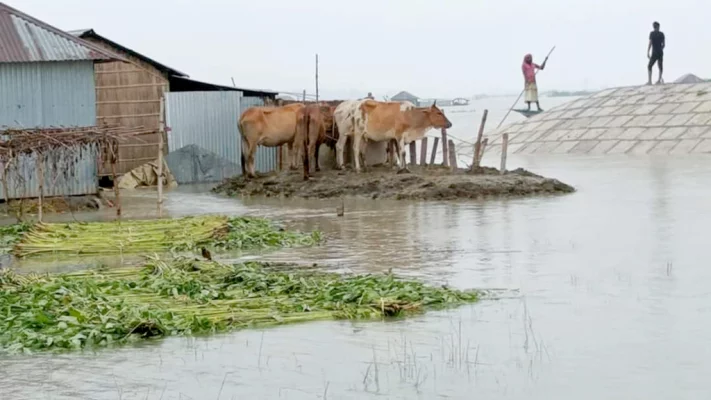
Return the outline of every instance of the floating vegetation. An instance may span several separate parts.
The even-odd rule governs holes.
[[[6,225],[0,226],[0,254],[5,254],[10,253],[14,245],[18,243],[22,238],[25,233],[29,231],[32,226],[30,223],[17,223],[19,224]]]
[[[18,275],[10,271],[0,271],[0,352],[31,352],[41,350],[60,350],[109,346],[134,341],[168,336],[205,334],[307,321],[338,319],[369,319],[398,316],[476,301],[479,292],[428,286],[418,282],[398,279],[391,274],[350,276],[285,268],[256,262],[230,265],[184,258],[164,261],[156,257],[149,259],[141,268],[101,269],[55,275],[29,276]]]
[[[14,245],[13,253],[19,257],[46,255],[98,255],[115,254],[193,251],[201,247],[213,248],[220,250],[233,250],[312,245],[321,241],[320,233],[303,234],[284,230],[266,219],[249,217],[202,216],[174,219],[129,220],[106,222],[74,223],[38,223],[30,227],[6,228],[13,235],[21,235],[21,239]]]

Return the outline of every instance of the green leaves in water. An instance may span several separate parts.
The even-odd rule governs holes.
[[[208,244],[218,249],[230,250],[243,249],[275,248],[301,246],[309,246],[317,244],[322,241],[322,236],[320,232],[315,231],[310,234],[306,234],[290,231],[278,226],[268,219],[251,217],[234,217],[227,220],[226,234],[213,240],[213,242]]]
[[[203,334],[305,321],[346,318],[363,319],[405,315],[426,310],[477,301],[478,292],[432,287],[415,281],[398,279],[391,275],[342,276],[328,273],[299,271],[297,266],[287,270],[255,262],[231,265],[182,259],[166,262],[156,258],[137,268],[83,271],[60,275],[22,276],[9,271],[0,271],[0,350],[6,352],[29,352],[39,350],[59,350],[110,345],[163,336]]]
[[[29,231],[32,226],[32,224],[25,222],[15,224],[0,226],[0,254],[5,254],[10,253],[14,245],[20,241],[25,233]]]
[[[283,230],[267,219],[247,217],[200,216],[175,219],[129,220],[105,222],[77,223],[40,223],[33,225],[14,225],[4,228],[8,233],[4,242],[8,248],[14,245],[13,253],[19,257],[50,255],[96,255],[141,253],[195,251],[202,247],[220,250],[246,250],[317,244],[322,240],[319,232],[308,234]]]

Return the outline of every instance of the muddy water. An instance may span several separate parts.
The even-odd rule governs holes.
[[[336,200],[322,201],[265,200],[235,201],[200,193],[200,188],[184,188],[168,195],[166,210],[173,215],[207,212],[253,213],[277,218],[301,229],[319,228],[325,232],[330,244],[316,249],[292,249],[261,255],[267,259],[325,263],[342,270],[395,272],[460,287],[519,289],[497,300],[395,322],[320,322],[202,338],[174,338],[147,345],[84,354],[5,357],[0,363],[0,398],[80,399],[351,399],[374,398],[596,399],[605,398],[658,399],[704,399],[711,390],[707,376],[711,371],[711,306],[711,270],[705,261],[711,215],[710,191],[711,160],[700,158],[633,159],[609,158],[512,160],[512,164],[574,184],[579,191],[563,197],[459,203],[413,203],[393,201],[347,201],[345,217],[335,216]],[[127,200],[126,215],[156,212],[151,193]]]

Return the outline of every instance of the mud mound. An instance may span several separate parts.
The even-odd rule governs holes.
[[[388,166],[369,167],[367,172],[357,173],[350,171],[320,171],[308,181],[304,181],[300,172],[284,172],[265,175],[252,180],[246,180],[241,176],[229,179],[213,189],[213,192],[226,194],[230,196],[249,196],[258,195],[272,197],[330,198],[344,196],[360,196],[374,198],[436,200],[469,199],[493,196],[499,197],[565,193],[574,192],[574,188],[557,180],[543,177],[522,169],[507,172],[502,176],[497,169],[484,167],[472,173],[464,170],[451,171],[447,168],[434,166],[422,167],[414,166],[410,167],[411,173],[399,174]]]

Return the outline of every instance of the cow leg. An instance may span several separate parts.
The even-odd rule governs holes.
[[[361,168],[360,163],[360,158],[361,152],[360,150],[361,140],[363,136],[356,133],[353,137],[353,156],[355,168],[356,172],[360,172]]]
[[[300,146],[296,145],[295,147],[294,142],[295,141],[292,141],[288,143],[288,151],[291,155],[290,166],[290,170],[297,170],[298,168],[298,164],[300,153]]]
[[[405,144],[404,139],[399,139],[398,141],[398,145],[399,149],[398,149],[400,161],[401,169],[397,172],[398,174],[403,173],[408,173],[410,172],[408,168],[407,167],[405,155]]]
[[[314,150],[314,155],[315,159],[314,161],[315,167],[315,171],[318,172],[320,171],[319,152],[321,145],[320,143],[317,143]]]
[[[343,169],[344,163],[344,153],[345,147],[347,140],[347,135],[341,133],[336,144],[336,158],[337,162],[336,169]]]
[[[391,151],[391,158],[390,163],[391,167],[395,167],[396,161],[399,165],[400,155],[400,147],[398,141],[394,139],[389,140],[389,144]]]
[[[255,165],[255,154],[257,150],[258,146],[257,144],[250,144],[249,146],[247,160],[247,171],[248,177],[253,178],[256,176]]]

